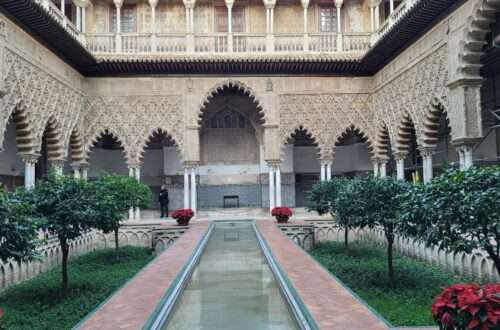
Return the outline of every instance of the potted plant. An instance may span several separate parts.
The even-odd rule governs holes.
[[[188,225],[191,219],[194,215],[194,213],[192,209],[181,209],[174,212],[173,211],[172,218],[173,218],[177,221],[178,225],[183,226],[184,226]]]
[[[274,207],[272,211],[272,217],[273,215],[276,219],[278,223],[287,223],[292,215],[293,215],[293,213],[291,209],[287,207]]]
[[[469,330],[500,329],[500,284],[490,284],[482,286],[473,284],[458,284],[445,289],[436,299],[432,307],[432,315],[442,330]]]

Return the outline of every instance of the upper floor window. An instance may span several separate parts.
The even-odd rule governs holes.
[[[245,31],[245,24],[244,7],[232,7],[232,32],[236,33]],[[228,32],[228,12],[226,7],[216,7],[215,14],[215,32]]]
[[[323,6],[319,8],[319,14],[320,32],[337,32],[337,12],[335,7],[333,6]]]
[[[137,31],[137,23],[136,6],[123,6],[121,9],[121,32],[126,33],[131,33]],[[112,7],[111,14],[111,22],[110,24],[111,32],[116,32],[117,20],[117,13],[115,7]]]

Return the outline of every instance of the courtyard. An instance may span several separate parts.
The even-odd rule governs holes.
[[[0,329],[395,329],[500,330],[500,324],[500,50],[499,0],[236,0],[4,0],[0,2]]]

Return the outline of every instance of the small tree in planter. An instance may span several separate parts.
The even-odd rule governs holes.
[[[29,260],[36,256],[35,248],[39,224],[37,220],[33,215],[33,207],[27,200],[26,195],[23,191],[19,191],[12,193],[6,193],[0,189],[0,261],[4,262],[10,259],[14,259],[18,261],[25,260]]]
[[[405,215],[405,232],[409,235],[423,241],[428,245],[435,246],[448,251],[471,253],[475,249],[484,249],[493,261],[498,273],[500,273],[500,167],[491,167],[489,168],[472,168],[466,171],[451,169],[439,176],[434,178],[429,184],[417,186],[408,196]]]
[[[183,226],[187,226],[194,215],[194,213],[192,209],[181,209],[173,212],[172,217],[174,219],[177,221],[178,225]]]
[[[91,184],[79,179],[51,174],[46,180],[38,183],[32,193],[33,200],[35,204],[36,211],[43,219],[43,228],[53,235],[57,236],[60,243],[62,255],[62,289],[64,293],[68,292],[69,287],[67,266],[70,241],[77,238],[91,229],[97,214],[95,211],[96,197],[94,189]]]
[[[126,216],[130,208],[136,207],[143,208],[148,207],[152,199],[152,194],[150,188],[133,178],[127,176],[109,175],[104,175],[95,182],[96,197],[96,211],[97,215],[94,221],[94,227],[106,233],[114,232],[115,240],[115,247],[117,259],[119,259],[119,230],[122,221]]]
[[[291,216],[292,218],[293,213],[291,209],[287,207],[274,207],[271,213],[276,219],[278,223],[287,223],[289,220]]]
[[[459,284],[445,289],[442,294],[437,297],[432,307],[432,315],[442,330],[479,330],[500,329],[500,284],[490,284],[482,287],[478,285],[468,284]]]
[[[372,228],[379,227],[383,229],[387,245],[387,259],[389,282],[392,286],[394,283],[393,247],[395,236],[400,230],[402,226],[400,216],[403,210],[402,202],[411,186],[407,183],[391,177],[381,178],[370,177],[361,181],[359,188],[360,210],[362,210],[364,215],[360,222],[360,227],[367,227]]]

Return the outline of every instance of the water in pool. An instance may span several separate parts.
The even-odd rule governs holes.
[[[260,248],[255,232],[250,222],[222,222],[217,224],[208,242],[199,264],[195,270],[175,309],[171,318],[167,324],[166,329],[182,330],[187,329],[221,330],[226,329],[251,330],[298,329],[297,325]]]

